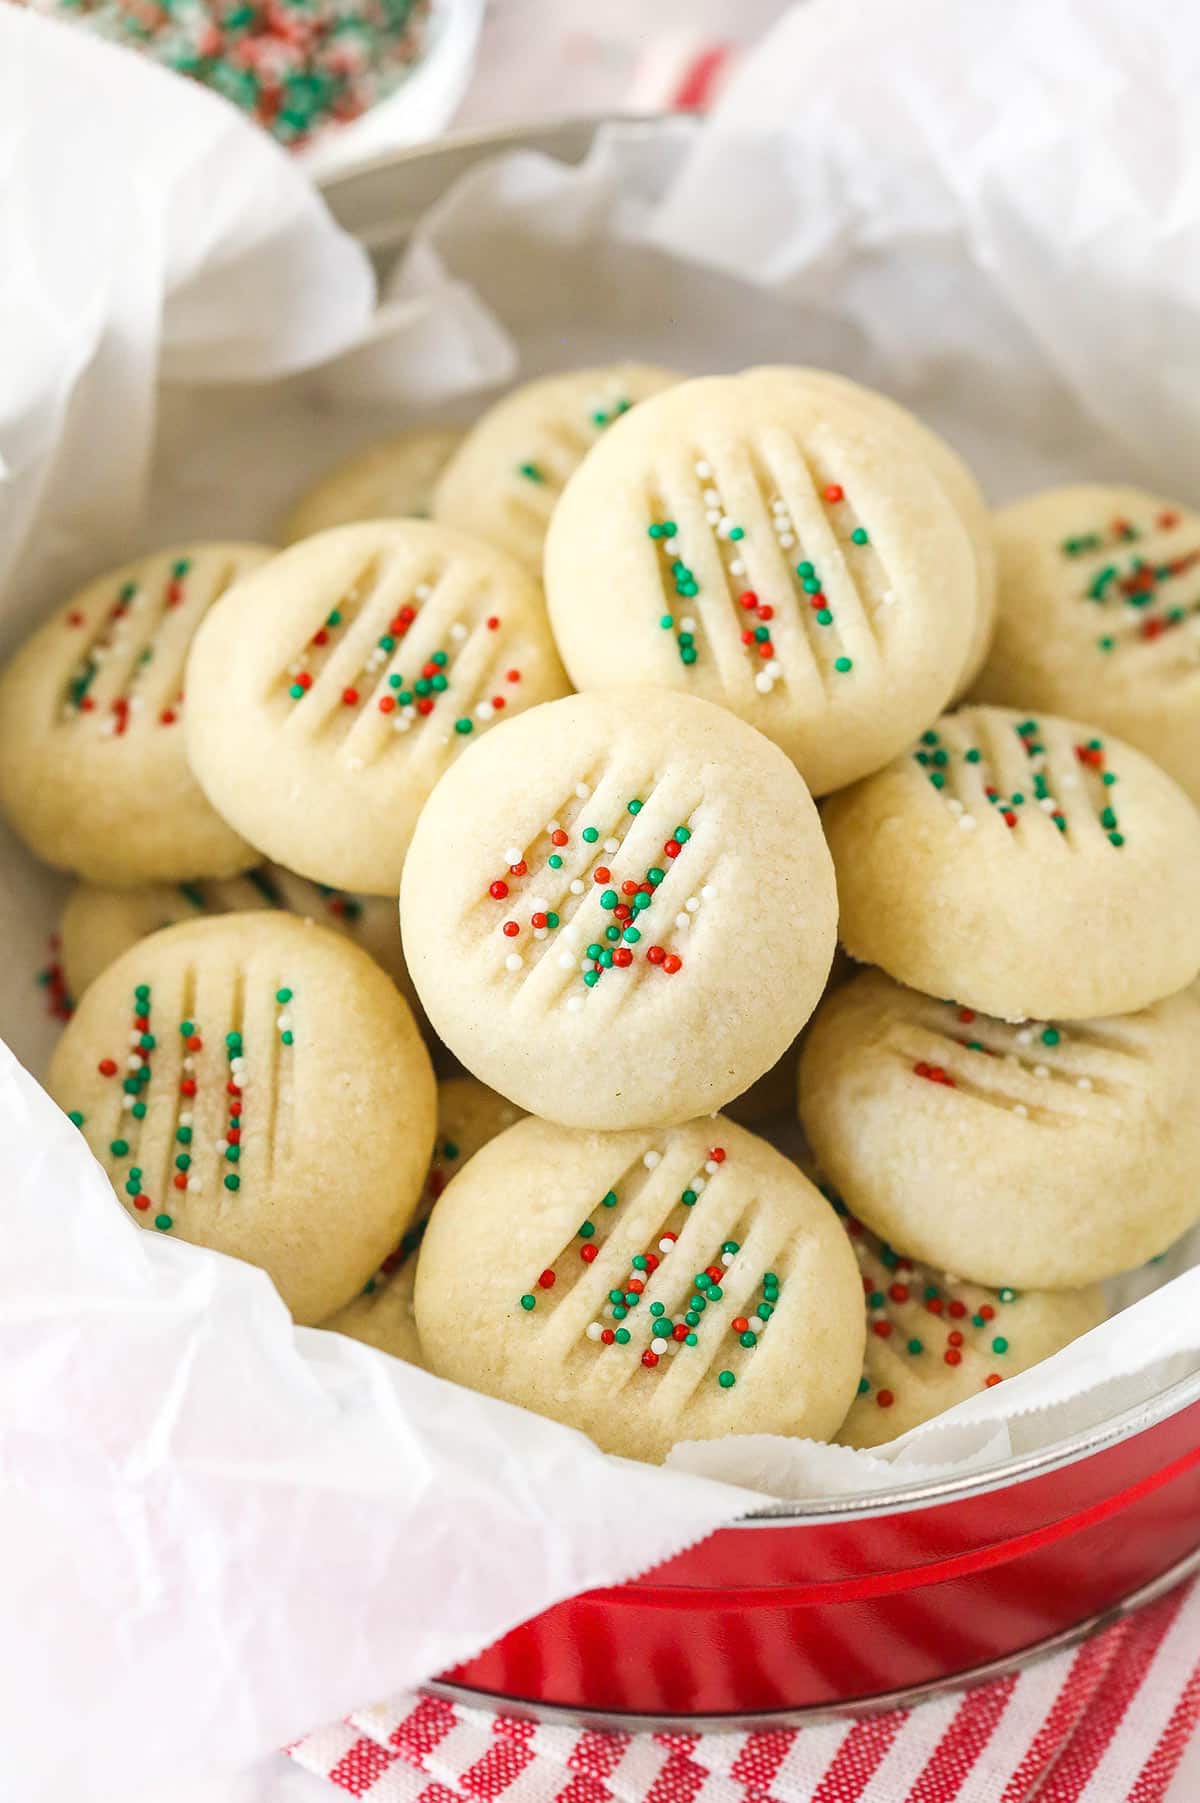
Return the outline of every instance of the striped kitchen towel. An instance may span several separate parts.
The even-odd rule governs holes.
[[[288,1749],[294,1759],[344,1793],[374,1803],[889,1803],[1162,1803],[1200,1715],[1200,1582],[1181,1587],[1091,1638],[1021,1671],[910,1709],[800,1728],[723,1734],[599,1732],[491,1714],[438,1698],[407,1696],[357,1712],[343,1723],[315,1732]]]

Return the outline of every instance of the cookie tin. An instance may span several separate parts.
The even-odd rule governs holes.
[[[728,1526],[634,1581],[572,1598],[534,1618],[427,1688],[475,1706],[599,1726],[712,1728],[790,1725],[822,1715],[892,1707],[1014,1668],[1082,1636],[1200,1568],[1200,1375],[1059,1443],[950,1480],[779,1508]],[[586,156],[600,121],[568,120],[537,128],[451,138],[430,149],[397,153],[344,173],[325,188],[337,218],[363,242],[383,271],[396,259],[420,214],[474,163],[508,149],[532,149],[572,164]],[[646,118],[633,128],[652,139],[668,122]]]

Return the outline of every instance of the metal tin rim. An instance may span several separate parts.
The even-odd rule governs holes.
[[[335,216],[371,251],[395,250],[405,242],[417,215],[434,197],[428,183],[421,183],[420,205],[405,205],[400,192],[388,197],[384,213],[376,220],[362,218],[371,201],[415,171],[445,170],[447,181],[485,158],[515,149],[532,149],[572,163],[583,159],[601,128],[616,124],[653,132],[680,125],[680,114],[620,114],[561,117],[533,127],[517,125],[486,132],[447,133],[433,145],[409,147],[367,159],[351,169],[339,171],[323,184],[324,196]],[[1200,1400],[1199,1371],[1172,1384],[1157,1395],[1035,1453],[1003,1459],[955,1478],[934,1478],[883,1491],[860,1492],[803,1503],[783,1503],[731,1522],[729,1527],[760,1530],[801,1522],[811,1525],[897,1513],[994,1491],[1076,1462],[1137,1435]]]
[[[423,1692],[470,1708],[485,1709],[556,1725],[614,1730],[627,1733],[654,1732],[721,1733],[820,1725],[914,1706],[930,1699],[967,1690],[1042,1662],[1158,1599],[1200,1569],[1199,1546],[1172,1567],[1113,1606],[1024,1650],[986,1663],[958,1675],[833,1706],[816,1705],[806,1708],[763,1712],[749,1715],[655,1716],[631,1712],[579,1710],[461,1686],[438,1679],[421,1686]]]

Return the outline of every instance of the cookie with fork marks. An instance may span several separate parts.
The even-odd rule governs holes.
[[[441,474],[434,493],[433,516],[442,523],[479,535],[508,552],[540,576],[546,528],[567,480],[602,434],[636,404],[680,380],[674,372],[648,365],[630,363],[554,374],[523,384],[496,402],[473,426]]]
[[[289,914],[260,912],[197,920],[156,933],[119,957],[87,989],[52,1058],[46,1086],[74,1120],[111,1180],[117,1198],[139,1224],[248,1261],[266,1269],[298,1323],[317,1323],[355,1296],[395,1245],[417,1212],[435,1130],[436,1104],[432,1066],[407,1005],[379,965],[345,938]]]
[[[1187,986],[1200,970],[1200,916],[1194,900],[1200,875],[1200,816],[1181,789],[1141,752],[1089,726],[1055,717],[968,706],[928,727],[914,746],[882,771],[828,800],[822,818],[838,875],[841,939],[851,955],[928,994],[947,996],[1003,1018],[1086,1018],[1138,1010]]]
[[[981,700],[1088,719],[1146,752],[1200,803],[1200,514],[1135,488],[1088,485],[1044,491],[1000,510],[993,518],[1001,581],[998,625],[989,660],[975,691]]]
[[[569,1125],[611,1128],[679,1121],[722,1107],[779,1059],[815,1007],[835,948],[836,901],[831,866],[814,805],[799,775],[779,750],[721,708],[664,692],[628,689],[573,696],[532,711],[470,750],[442,779],[421,816],[403,875],[400,916],[410,972],[434,1029],[473,1074],[530,1112]]]
[[[206,615],[232,585],[273,556],[268,547],[241,543],[199,543],[150,553],[98,578],[72,597],[24,644],[0,677],[0,806],[23,839],[46,861],[96,882],[123,885],[232,875],[256,862],[253,849],[209,802],[189,768],[183,735],[192,697],[185,697],[185,664],[193,636]]]
[[[303,495],[284,522],[280,539],[287,545],[338,525],[390,517],[425,518],[431,513],[433,490],[442,470],[463,436],[456,429],[413,429],[374,444],[334,468]]]
[[[659,1463],[677,1441],[757,1432],[831,1438],[851,1405],[860,1376],[864,1337],[860,1281],[850,1244],[830,1207],[795,1165],[751,1133],[720,1116],[664,1130],[605,1133],[565,1130],[531,1118],[486,1145],[451,1183],[432,1216],[418,1260],[415,1302],[420,1341],[430,1367],[441,1375],[580,1428],[606,1451]]]
[[[771,738],[791,757],[815,794],[824,794],[881,767],[946,706],[962,676],[977,618],[977,568],[967,530],[938,477],[880,407],[835,384],[769,371],[688,381],[648,400],[609,429],[568,483],[550,524],[545,561],[547,603],[560,652],[577,688],[638,681],[720,703]]]
[[[1200,1217],[1200,1117],[1191,1100],[1200,1048],[1200,990],[1195,986],[1131,1014],[1079,1021],[1041,1018],[1010,1025],[967,1006],[936,1000],[900,986],[879,971],[866,971],[826,998],[815,1017],[800,1060],[798,1111],[818,1164],[859,1219],[912,1257],[976,1283],[1056,1290],[1079,1287],[1134,1268],[1164,1250]]]
[[[213,802],[265,856],[322,883],[364,894],[395,894],[414,823],[434,785],[464,747],[523,709],[566,692],[568,685],[554,648],[537,584],[517,563],[483,542],[429,522],[384,520],[335,528],[291,546],[225,598],[197,637],[189,666],[188,749],[196,775]]]

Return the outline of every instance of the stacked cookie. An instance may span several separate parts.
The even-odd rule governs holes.
[[[265,1266],[293,1313],[583,1430],[610,1452],[659,1461],[678,1440],[765,1431],[873,1446],[1054,1351],[1103,1317],[1099,1281],[1155,1256],[1200,1216],[1200,1119],[1189,1090],[1200,1034],[1200,918],[1188,904],[1200,865],[1200,815],[1157,763],[1155,695],[1188,716],[1190,518],[1144,497],[1044,497],[992,524],[973,478],[949,447],[891,401],[823,371],[776,367],[696,380],[629,363],[538,380],[499,402],[467,433],[411,432],[372,448],[303,497],[284,529],[288,549],[198,544],[139,560],[68,601],[0,677],[0,802],[37,852],[81,878],[62,923],[67,981],[82,996],[49,1075],[135,1221]],[[1074,645],[1080,607],[1100,619],[1094,711],[1073,686],[1081,660],[1044,649],[1051,619]],[[815,1161],[803,1167],[785,1150],[799,1050],[800,1117]],[[1131,535],[1117,550],[1090,514],[1119,506]],[[954,705],[971,689],[1041,711]],[[1046,549],[1069,512],[1074,550]]]

